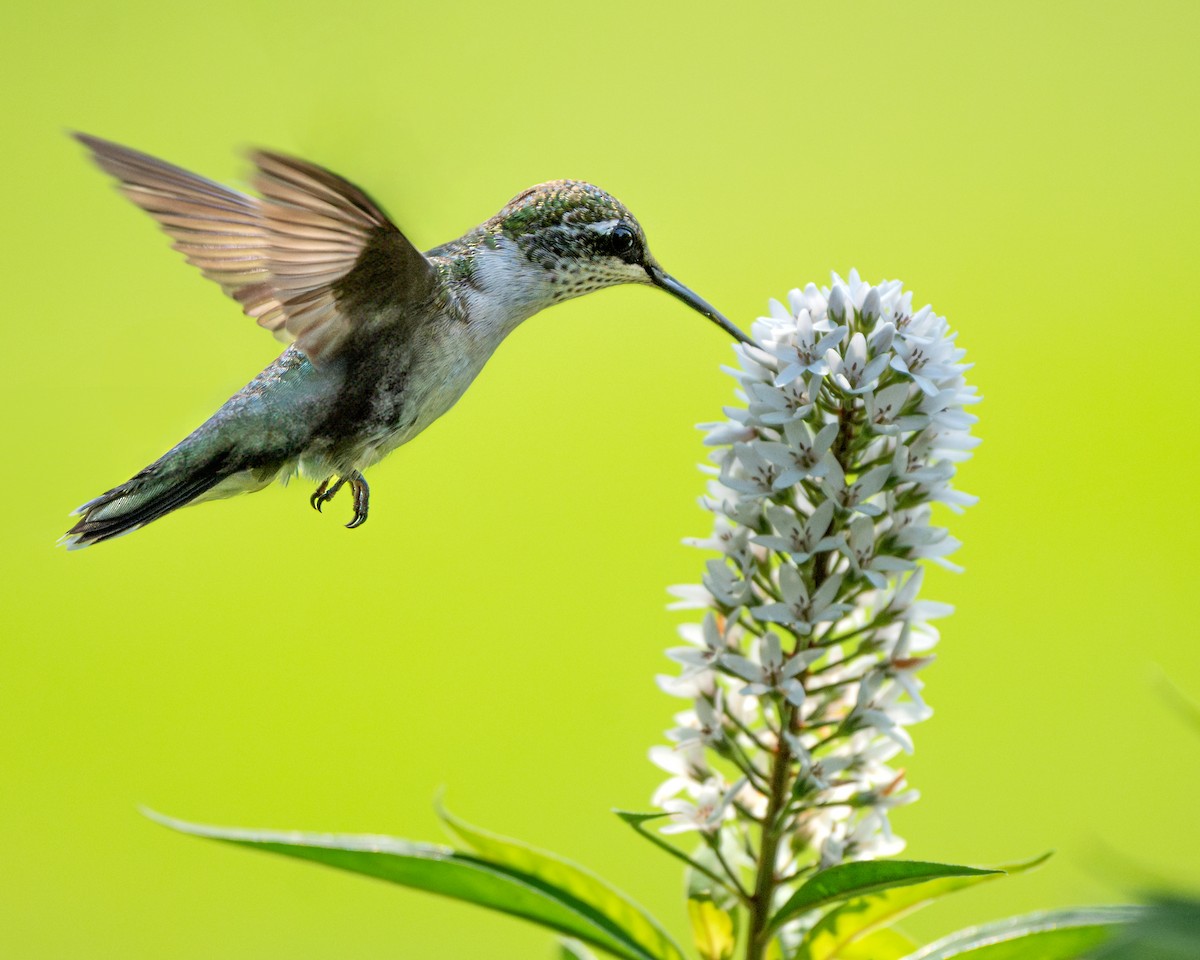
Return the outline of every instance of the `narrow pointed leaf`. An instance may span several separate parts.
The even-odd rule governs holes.
[[[567,938],[559,941],[559,948],[557,960],[596,960],[595,955],[580,941],[573,939]]]
[[[1093,955],[1096,948],[1110,939],[1117,925],[1136,919],[1140,913],[1139,908],[1126,906],[1100,906],[1047,911],[1003,920],[959,931],[910,955],[906,960],[1005,960],[1082,960]]]
[[[625,895],[583,868],[558,856],[472,826],[439,806],[438,814],[451,831],[485,860],[535,877],[557,889],[565,891],[606,919],[614,934],[630,940],[633,945],[658,960],[683,960],[682,951],[658,921]]]
[[[397,884],[442,895],[520,917],[590,944],[624,960],[663,960],[662,956],[645,951],[592,907],[571,893],[531,874],[438,845],[418,843],[377,835],[314,834],[295,832],[249,830],[194,824],[145,810],[149,818],[181,832],[319,863]]]
[[[770,929],[774,929],[801,914],[849,899],[890,889],[942,878],[983,876],[1003,872],[998,870],[916,861],[881,860],[848,862],[822,870],[798,888],[771,919]]]
[[[1045,862],[1051,854],[1047,853],[1029,861],[1003,866],[982,874],[943,877],[891,888],[870,895],[853,898],[827,913],[806,935],[797,956],[797,960],[830,960],[876,931],[887,928],[901,919],[941,897],[982,883],[1033,869]]]

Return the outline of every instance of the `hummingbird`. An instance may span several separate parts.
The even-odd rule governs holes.
[[[369,487],[362,473],[428,427],[457,402],[505,337],[523,321],[549,306],[610,286],[628,283],[655,285],[687,304],[741,342],[750,339],[704,300],[666,273],[650,253],[639,221],[616,198],[588,182],[556,179],[517,193],[499,212],[456,239],[421,253],[364,191],[320,165],[265,149],[252,151],[254,197],[116,143],[76,133],[99,167],[117,180],[119,191],[156,220],[186,259],[239,303],[243,312],[289,345],[280,355],[187,437],[125,482],[74,510],[79,519],[60,541],[73,550],[129,533],[184,505],[255,491],[300,473],[318,483],[309,503],[318,511],[346,486],[353,496],[353,518],[346,527],[359,527],[368,517]]]

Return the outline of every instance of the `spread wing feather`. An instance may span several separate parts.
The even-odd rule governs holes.
[[[421,302],[431,296],[437,276],[432,266],[361,189],[323,168],[301,160],[265,151],[251,153],[257,170],[254,183],[262,198],[247,195],[132,149],[88,135],[76,134],[101,168],[117,179],[122,193],[156,219],[184,257],[240,304],[244,312],[285,341],[294,340],[315,365],[333,356],[356,330],[371,322],[384,306],[406,300]],[[354,276],[365,259],[371,262],[367,289]],[[377,263],[387,263],[387,276],[379,278]]]

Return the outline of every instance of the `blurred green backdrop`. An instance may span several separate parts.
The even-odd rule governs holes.
[[[643,808],[661,776],[644,758],[679,705],[654,687],[678,618],[664,610],[666,584],[696,580],[704,557],[678,541],[702,532],[699,422],[730,398],[729,344],[714,327],[655,291],[619,288],[555,309],[520,328],[451,415],[372,472],[372,521],[350,534],[346,501],[315,515],[307,483],[179,513],[127,539],[73,555],[53,548],[71,508],[130,475],[193,427],[273,356],[277,346],[171,251],[148,218],[119,197],[62,131],[83,128],[227,181],[245,174],[238,147],[259,143],[314,158],[366,186],[420,245],[452,238],[532,182],[569,175],[601,183],[638,213],[663,264],[744,325],[790,287],[856,266],[870,279],[898,276],[957,326],[983,394],[980,451],[961,479],[983,502],[953,523],[968,573],[930,577],[928,595],[957,604],[926,692],[938,715],[918,730],[909,776],[925,797],[894,819],[912,857],[988,863],[1059,849],[1047,869],[938,906],[908,924],[919,935],[1035,907],[1123,898],[1124,856],[1179,880],[1200,882],[1195,797],[1200,787],[1200,745],[1154,690],[1152,664],[1196,694],[1200,673],[1190,591],[1195,590],[1197,430],[1189,361],[1200,347],[1195,296],[1200,8],[1194,3],[543,4],[11,2],[0,15],[0,76],[4,77],[5,529],[0,569],[1,956],[18,958],[547,957],[550,939],[536,929],[417,893],[171,834],[138,815],[137,804],[212,823],[441,837],[430,803],[440,785],[461,816],[574,857],[616,881],[682,931],[677,869],[612,818],[609,807]]]

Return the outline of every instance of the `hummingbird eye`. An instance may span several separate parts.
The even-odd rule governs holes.
[[[636,235],[629,227],[619,224],[610,231],[607,238],[609,251],[612,255],[626,259],[630,253],[634,251],[636,244]]]

